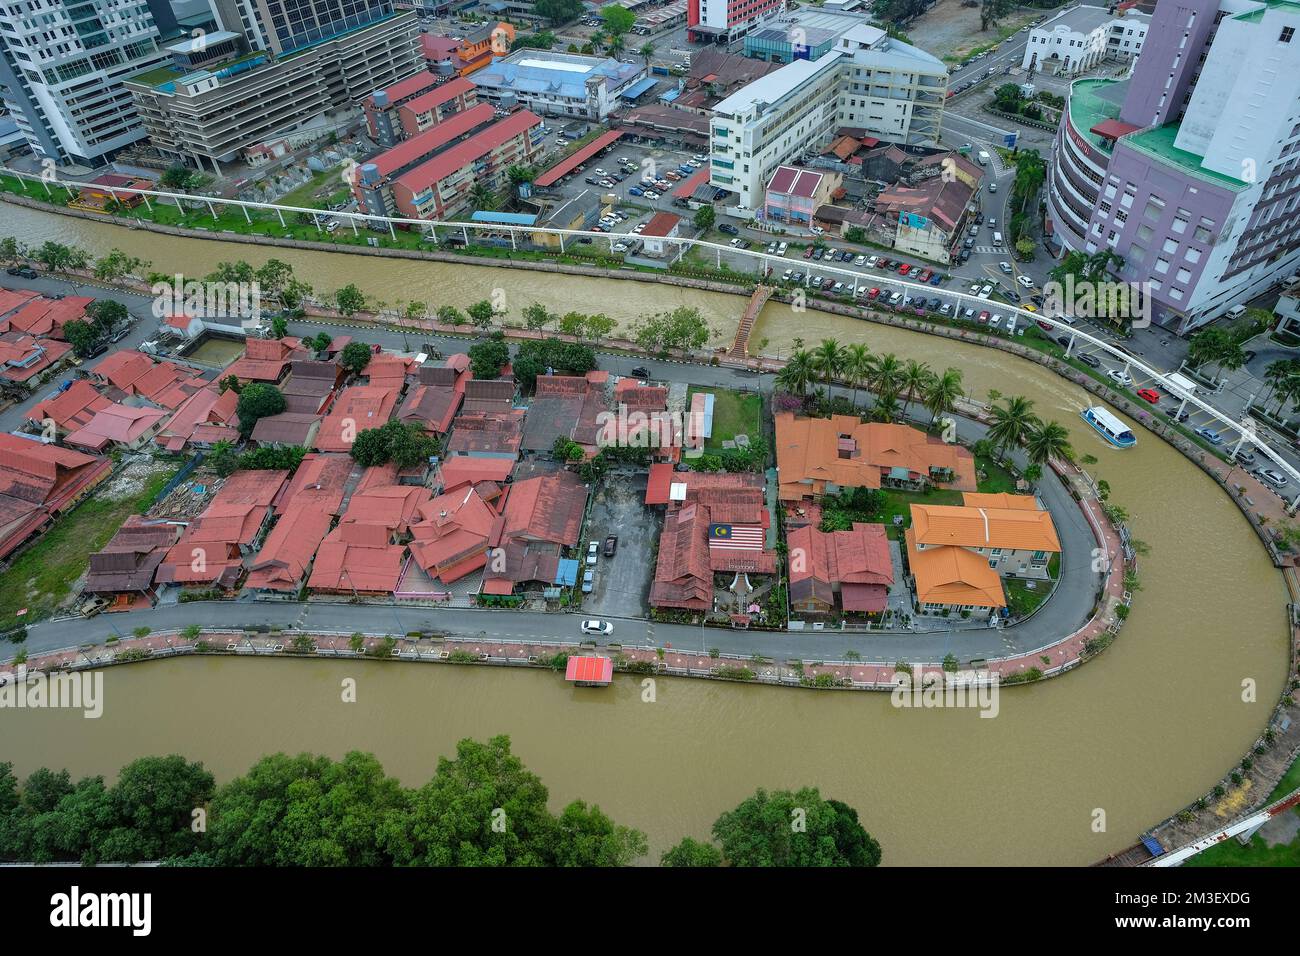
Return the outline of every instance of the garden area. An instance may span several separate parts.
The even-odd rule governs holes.
[[[1014,578],[1005,579],[1007,606],[1013,618],[1025,618],[1038,609],[1052,593],[1053,583],[1059,576],[1060,554],[1053,554],[1049,560],[1048,569],[1050,580],[1037,580]]]
[[[724,442],[733,441],[737,435],[745,435],[752,442],[763,438],[762,419],[762,397],[757,393],[737,391],[721,388],[702,388],[693,386],[688,390],[686,407],[689,411],[695,393],[714,394],[714,410],[712,434],[706,444],[706,451],[717,452],[722,450]]]

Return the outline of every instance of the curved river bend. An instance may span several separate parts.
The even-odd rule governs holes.
[[[1133,533],[1151,545],[1141,569],[1143,588],[1122,636],[1104,655],[1061,679],[1003,691],[998,719],[981,719],[972,711],[895,710],[885,694],[820,692],[660,678],[656,703],[641,703],[639,678],[620,676],[609,691],[574,690],[555,675],[516,670],[366,662],[187,659],[108,669],[104,717],[86,721],[79,712],[3,711],[4,753],[22,773],[41,765],[107,775],[138,754],[177,752],[202,761],[224,780],[269,750],[372,751],[408,785],[423,782],[459,737],[509,733],[523,760],[543,777],[556,804],[581,796],[650,835],[653,856],[684,835],[705,836],[714,817],[755,789],[812,785],[855,806],[893,864],[1086,864],[1131,843],[1137,834],[1204,792],[1255,741],[1281,689],[1287,664],[1286,587],[1235,507],[1215,484],[1163,443],[1141,430],[1137,447],[1123,453],[1105,447],[1077,417],[1086,393],[1037,366],[996,351],[814,312],[798,315],[774,303],[766,308],[753,337],[786,347],[797,334],[811,344],[825,336],[963,370],[968,391],[1024,394],[1070,429],[1075,448],[1101,459],[1093,469],[1132,516]],[[322,290],[354,281],[370,295],[464,305],[505,287],[515,310],[535,300],[557,310],[601,310],[624,322],[683,302],[699,306],[728,340],[744,299],[644,283],[286,250],[158,236],[4,205],[1,231],[33,244],[51,238],[103,252],[113,245],[152,261],[155,270],[202,274],[220,260],[282,258]],[[340,680],[357,677],[359,702],[341,703]],[[1240,686],[1247,677],[1259,682],[1258,703],[1243,703]],[[1091,832],[1095,809],[1106,811],[1106,833]]]

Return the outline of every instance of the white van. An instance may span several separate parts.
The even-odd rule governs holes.
[[[1230,320],[1235,320],[1240,318],[1246,313],[1247,309],[1245,305],[1236,305],[1227,311],[1226,318]]]
[[[994,231],[992,237],[994,245],[1000,247],[1002,244],[1002,234],[998,231]]]

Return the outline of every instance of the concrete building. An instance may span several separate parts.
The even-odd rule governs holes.
[[[478,89],[480,97],[505,107],[522,106],[541,116],[579,117],[602,123],[619,103],[619,94],[645,76],[644,63],[629,63],[614,59],[530,49],[522,49],[474,73],[471,79]]]
[[[317,121],[329,111],[353,109],[374,90],[384,88],[420,70],[418,20],[413,13],[390,13],[318,39],[319,29],[281,35],[260,26],[246,29],[243,42],[253,48],[196,70],[190,69],[188,42],[169,47],[172,63],[130,78],[126,83],[154,146],[163,152],[220,172],[220,163],[232,161],[240,151]],[[250,36],[263,45],[250,44]]]
[[[362,103],[369,134],[380,146],[391,147],[404,137],[404,131],[400,125],[398,112],[405,104],[438,87],[442,80],[427,71],[421,71],[386,88],[373,91]]]
[[[686,20],[688,42],[725,44],[746,34],[762,23],[782,13],[785,8],[785,0],[688,0]]]
[[[167,55],[161,50],[163,30],[172,31],[177,25],[166,0],[75,0],[15,0],[5,5],[0,24],[0,95],[33,152],[58,163],[96,167],[108,161],[117,152],[147,135],[123,81],[131,75],[164,63]]]
[[[487,22],[476,26],[461,37],[423,35],[422,40],[422,52],[431,72],[442,77],[458,76],[465,77],[492,63],[495,59],[504,58],[509,52],[516,35],[515,28],[508,22]]]
[[[1033,28],[1027,41],[1021,66],[1027,70],[1053,73],[1059,75],[1073,75],[1095,67],[1107,58],[1131,59],[1140,53],[1151,19],[1149,15],[1132,8],[1119,16],[1103,7],[1074,6],[1061,12]]]
[[[833,50],[814,60],[798,59],[742,88],[714,107],[711,184],[736,194],[742,211],[760,206],[764,186],[777,166],[826,145],[838,127],[850,127],[879,140],[907,145],[933,146],[937,141],[947,83],[947,69],[940,60],[869,25],[859,24],[840,35]]]
[[[1128,80],[1075,80],[1049,165],[1047,205],[1054,236],[1065,249],[1093,253],[1109,248],[1125,259],[1118,279],[1149,284],[1153,322],[1182,333],[1191,331],[1295,272],[1300,260],[1300,41],[1300,5],[1282,0],[1182,0],[1157,7],[1143,51]]]
[[[785,222],[807,226],[820,206],[829,204],[842,183],[842,177],[839,173],[828,171],[824,172],[783,165],[775,170],[767,184],[763,208],[763,218],[768,221]]]

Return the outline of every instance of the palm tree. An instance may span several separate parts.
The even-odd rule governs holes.
[[[853,403],[856,407],[856,393],[859,388],[870,376],[872,368],[872,356],[868,346],[863,343],[855,343],[846,348],[843,364],[843,373],[853,388]]]
[[[817,371],[810,352],[799,350],[792,354],[786,365],[776,376],[776,385],[784,391],[806,398],[809,385],[815,380]]]
[[[598,29],[593,32],[589,38],[589,42],[594,50],[598,51],[604,46],[607,41],[607,36],[603,31]]]
[[[903,371],[903,365],[894,353],[887,353],[876,358],[873,364],[872,374],[870,378],[872,390],[877,393],[897,390]]]
[[[879,421],[888,423],[892,422],[898,417],[899,409],[899,391],[897,387],[891,387],[880,390],[877,394],[877,398],[872,410],[872,416]]]
[[[903,407],[904,416],[906,414],[908,406],[913,402],[917,395],[923,393],[925,388],[934,375],[927,363],[909,360],[905,365],[899,377],[899,385],[905,397]]]
[[[1032,411],[1033,401],[1021,396],[1012,396],[1007,398],[1003,405],[995,405],[992,409],[993,424],[989,427],[988,436],[993,443],[999,458],[1011,446],[1023,443],[1041,422]]]
[[[477,209],[482,210],[490,210],[495,208],[497,204],[497,195],[484,183],[480,181],[474,184],[470,192],[470,197]]]
[[[923,399],[925,407],[932,413],[931,426],[938,416],[954,409],[957,401],[962,395],[962,380],[963,374],[960,369],[949,367],[941,374],[933,377],[925,390]]]
[[[646,42],[641,46],[637,52],[644,59],[647,72],[651,71],[651,60],[656,51],[655,45],[651,42]]]
[[[1051,458],[1070,460],[1073,456],[1073,450],[1068,440],[1069,436],[1065,427],[1056,421],[1050,421],[1031,429],[1025,442],[1027,456],[1030,463],[1041,467]]]
[[[615,34],[608,43],[608,52],[613,55],[616,56],[625,49],[625,42],[624,37],[620,34]]]
[[[843,349],[835,339],[823,339],[820,345],[813,351],[812,356],[816,368],[821,373],[823,382],[828,386],[839,376],[843,369],[845,358],[845,354]]]
[[[1268,389],[1260,399],[1262,404],[1271,393],[1281,387],[1286,378],[1295,372],[1291,365],[1294,360],[1279,359],[1272,362],[1266,367],[1263,377],[1264,382],[1268,385]]]

